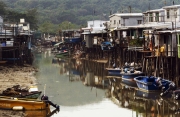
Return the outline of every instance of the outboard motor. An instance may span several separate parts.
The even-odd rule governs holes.
[[[169,84],[169,88],[160,94],[160,96],[164,96],[168,94],[171,90],[175,90],[176,88],[176,86],[174,82],[172,82]]]
[[[52,103],[49,99],[48,101],[48,96],[44,95],[42,95],[41,100],[47,102],[45,103],[49,104],[55,108],[59,110],[59,105]]]
[[[48,96],[44,95],[42,95],[41,98],[42,101],[44,101],[48,100]]]

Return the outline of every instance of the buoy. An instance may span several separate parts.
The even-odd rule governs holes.
[[[15,106],[14,105],[13,110],[22,110],[25,109],[21,106]]]

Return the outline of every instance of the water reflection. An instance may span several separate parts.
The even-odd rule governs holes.
[[[104,98],[104,91],[101,89],[95,89],[97,88],[91,86],[89,87],[84,85],[85,78],[83,75],[83,64],[79,61],[67,59],[63,59],[55,58],[52,56],[44,58],[43,57],[42,58],[43,54],[41,60],[37,59],[38,60],[34,64],[38,65],[39,69],[39,71],[36,75],[39,83],[38,86],[40,90],[44,90],[45,83],[47,87],[45,92],[50,98],[55,103],[66,106],[75,106],[82,105],[99,102],[100,101]],[[38,54],[37,58],[40,57]]]
[[[117,105],[123,108],[128,108],[133,110],[131,111],[136,113],[136,115],[141,115],[144,117],[164,117],[175,116],[179,116],[179,101],[173,99],[169,96],[162,98],[158,95],[161,93],[149,93],[140,91],[134,88],[133,87],[123,83],[118,79],[117,78],[113,78],[112,80],[111,78],[111,85],[107,91],[106,92],[106,96],[107,96],[113,100]],[[117,80],[122,83],[113,82]]]
[[[45,83],[47,87],[44,92],[48,95],[50,100],[57,104],[61,105],[61,111],[53,116],[58,117],[87,117],[98,116],[111,117],[109,116],[118,117],[158,117],[179,116],[177,110],[179,108],[179,102],[173,100],[169,98],[161,98],[155,94],[151,94],[143,92],[138,91],[136,87],[131,85],[131,83],[122,82],[120,78],[112,76],[107,78],[105,68],[105,63],[100,63],[96,61],[91,60],[91,61],[83,59],[56,58],[52,55],[44,56],[42,52],[41,56],[39,53],[36,57],[34,65],[38,67],[40,71],[35,75],[37,76],[38,88],[43,91]]]

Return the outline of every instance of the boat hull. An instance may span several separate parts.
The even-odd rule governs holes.
[[[137,85],[135,81],[134,80],[135,77],[144,75],[145,74],[141,72],[135,73],[136,72],[132,73],[129,73],[121,72],[122,78],[122,82],[123,82],[127,84],[131,85],[135,87],[137,87]]]
[[[134,79],[136,82],[139,89],[143,91],[150,92],[161,91],[162,89],[158,87],[158,84],[156,83],[157,77],[150,77],[150,78],[147,76],[137,76],[139,77],[135,77]],[[164,88],[164,90],[167,90],[169,88],[169,84],[172,82],[164,79],[162,81],[162,85]]]
[[[82,42],[82,38],[76,37],[72,38],[65,38],[64,41],[66,43],[77,43]]]
[[[121,81],[123,85],[125,85],[131,87],[137,87],[137,85],[135,81],[133,80],[131,81],[122,79],[122,81]]]
[[[20,98],[4,97],[1,96],[0,99],[0,107],[1,109],[5,109],[12,110],[16,108],[21,108],[23,110],[43,110],[47,108],[48,106],[49,105],[45,102],[40,100],[32,99]]]
[[[68,51],[65,52],[57,53],[56,56],[59,55],[68,55]]]
[[[35,92],[31,94],[31,93],[28,95],[23,96],[20,98],[27,98],[32,99],[36,99],[40,96],[42,92],[40,91],[36,91],[38,92]]]
[[[108,75],[113,76],[121,76],[120,71],[121,73],[121,69],[108,68],[105,69],[108,71]]]

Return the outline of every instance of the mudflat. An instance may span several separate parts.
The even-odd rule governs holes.
[[[37,69],[32,66],[28,65],[20,66],[16,66],[10,65],[12,66],[0,66],[0,93],[4,90],[11,87],[15,85],[20,85],[21,88],[28,88],[29,86],[36,85],[36,78],[34,77],[34,73],[37,72]]]
[[[24,89],[24,88],[28,88],[33,85],[36,85],[36,79],[34,75],[38,70],[32,66],[30,65],[19,66],[13,65],[2,65],[2,67],[0,63],[0,93],[2,93],[2,91],[8,89],[6,88],[11,88],[11,87],[16,85],[20,85],[20,87]],[[20,111],[12,111],[4,110],[0,110],[0,117],[23,117],[27,116],[26,114]]]

